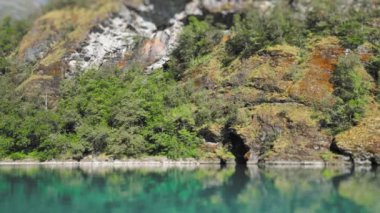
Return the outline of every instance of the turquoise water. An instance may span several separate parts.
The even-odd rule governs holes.
[[[178,212],[182,213],[193,212],[292,212],[380,212],[380,171],[354,171],[347,169],[319,169],[273,168],[258,169],[257,167],[243,168],[223,168],[163,169],[73,168],[11,167],[0,167],[0,212],[23,213],[54,213],[87,212],[91,213],[104,212]]]

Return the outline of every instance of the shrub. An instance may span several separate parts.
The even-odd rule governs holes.
[[[4,17],[0,22],[0,57],[4,57],[8,55],[13,51],[15,50],[18,44],[22,38],[27,32],[29,28],[29,24],[27,21],[21,20],[13,20],[9,17]]]
[[[11,154],[10,153],[9,158],[15,161],[18,160],[22,160],[26,158],[27,157],[24,153],[20,152],[16,152]]]
[[[232,31],[234,35],[232,39],[227,42],[226,49],[230,54],[236,56],[240,55],[244,57],[248,57],[269,45],[284,43],[301,46],[303,44],[307,34],[305,30],[304,22],[294,14],[289,5],[279,2],[270,14],[271,15],[265,14],[258,10],[252,10],[245,14],[235,16]]]
[[[0,74],[4,74],[10,71],[10,62],[8,57],[7,57],[10,53],[16,49],[18,44],[29,28],[29,24],[27,21],[21,20],[13,20],[9,17],[4,17],[4,18],[0,20]]]
[[[227,42],[226,46],[226,50],[230,55],[236,56],[241,54],[243,57],[247,57],[251,55],[261,49],[270,43],[266,39],[262,27],[263,27],[262,23],[261,25],[262,19],[259,14],[260,13],[253,12],[248,14],[244,19],[241,15],[236,15],[234,19],[234,26],[233,31],[235,34],[232,39]]]
[[[353,54],[349,54],[349,55],[342,57],[339,61],[337,68],[334,72],[331,81],[334,86],[334,91],[333,93],[336,97],[336,102],[334,107],[330,112],[329,122],[329,126],[332,127],[334,133],[338,133],[345,130],[358,123],[363,115],[365,111],[365,107],[367,102],[368,89],[368,85],[366,83],[361,77],[357,71],[357,69],[361,64],[360,60],[357,56]]]
[[[80,151],[78,155],[108,153],[116,158],[129,157],[138,157],[144,155],[163,155],[173,158],[198,156],[199,140],[193,127],[194,123],[189,98],[185,98],[185,93],[180,86],[176,86],[176,82],[171,74],[160,70],[150,75],[145,75],[141,69],[133,69],[124,73],[105,71],[90,71],[73,81],[66,81],[62,88],[63,92],[59,107],[59,112],[64,119],[63,132],[68,136],[73,135],[80,139]],[[175,97],[173,91],[177,91]]]
[[[4,74],[3,75],[10,71],[10,64],[7,58],[5,57],[1,57],[0,55],[0,74]]]
[[[323,34],[329,34],[334,31],[334,29],[343,17],[343,11],[337,7],[342,4],[342,0],[335,1],[323,0],[318,1],[312,1],[311,4],[312,9],[306,15],[306,25],[309,30],[314,33]]]
[[[380,57],[379,53],[376,53],[376,56],[372,58],[368,64],[367,63],[366,69],[369,73],[375,80],[378,86],[379,84],[380,86]]]
[[[315,1],[311,2],[312,9],[306,15],[306,26],[312,33],[322,35],[333,35],[339,37],[344,47],[353,49],[366,42],[367,41],[378,44],[379,40],[379,29],[371,25],[371,18],[377,17],[376,11],[371,4],[365,1],[350,7],[345,7],[346,3],[341,0],[334,1],[322,0],[320,1]]]
[[[374,92],[375,92],[375,96],[377,101],[380,102],[380,57],[378,53],[375,54],[377,55],[373,58],[371,60],[367,65],[366,69],[371,76],[375,79],[377,86],[377,87]]]
[[[172,66],[172,71],[174,72],[175,76],[180,77],[183,71],[188,67],[192,60],[205,55],[211,52],[212,48],[218,43],[219,43],[222,35],[220,31],[216,27],[212,26],[209,22],[205,21],[201,21],[194,17],[189,17],[189,24],[184,28],[180,37],[179,43],[177,48],[173,51]]]

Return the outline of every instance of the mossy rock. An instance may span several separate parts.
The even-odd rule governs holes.
[[[244,119],[239,119],[236,125],[232,127],[238,135],[250,149],[252,156],[257,158],[262,161],[326,161],[328,162],[337,160],[333,154],[332,158],[326,158],[326,153],[330,153],[329,149],[332,139],[330,135],[320,130],[319,123],[314,117],[318,113],[311,108],[297,103],[269,104],[263,104],[244,110]]]
[[[372,163],[380,165],[380,115],[379,104],[374,103],[370,104],[369,108],[366,113],[366,117],[357,125],[348,130],[337,135],[335,139],[335,143],[340,150],[351,155],[353,159],[356,163]]]

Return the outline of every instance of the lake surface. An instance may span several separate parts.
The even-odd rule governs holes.
[[[349,169],[311,169],[289,168],[271,168],[259,169],[255,167],[245,168],[241,167],[221,168],[214,167],[181,169],[177,168],[164,169],[156,168],[137,169],[115,168],[93,168],[89,167],[75,168],[18,167],[2,166],[0,170],[0,212],[25,213],[56,213],[87,212],[91,213],[104,212],[178,212],[182,213],[193,212],[285,212],[380,212],[380,171],[353,171]]]

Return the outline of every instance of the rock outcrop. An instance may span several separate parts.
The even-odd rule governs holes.
[[[222,65],[218,57],[224,49],[217,47],[212,54],[211,59],[187,71],[184,78],[194,80],[197,84],[215,91],[212,95],[223,97],[227,103],[239,103],[243,105],[239,109],[233,125],[215,129],[216,123],[201,131],[206,141],[223,143],[228,146],[239,162],[280,164],[284,163],[305,164],[349,164],[352,156],[358,160],[363,156],[368,161],[375,162],[380,151],[376,149],[380,141],[377,133],[379,129],[376,119],[376,113],[368,110],[368,119],[351,130],[343,133],[336,138],[339,147],[352,155],[335,152],[331,152],[331,144],[334,140],[333,136],[322,128],[319,119],[322,113],[318,108],[323,107],[332,107],[336,101],[333,92],[334,88],[330,80],[340,57],[346,53],[341,46],[337,37],[326,37],[321,39],[310,41],[310,52],[305,56],[301,56],[299,48],[287,45],[278,45],[270,47],[247,59],[233,61],[227,67]],[[360,51],[360,49],[354,50],[365,62],[370,55],[369,51]],[[365,81],[373,83],[367,73],[362,70],[357,70]],[[354,149],[349,144],[353,143],[363,148]],[[369,108],[376,109],[376,104],[372,104]],[[371,151],[366,151],[368,147],[371,147]]]
[[[344,132],[336,136],[334,143],[335,148],[338,153],[344,154],[350,157],[355,164],[365,164],[369,165],[371,164],[380,165],[380,114],[379,105],[376,105],[370,108],[373,108],[373,110],[368,111],[367,116],[362,120],[360,124],[347,131]]]
[[[169,3],[161,0],[144,1],[129,1],[121,2],[117,0],[110,0],[104,1],[94,0],[93,4],[84,8],[68,8],[61,10],[55,10],[48,13],[36,20],[31,30],[21,43],[17,55],[20,62],[35,65],[33,75],[23,83],[21,88],[35,88],[32,90],[28,89],[28,93],[35,94],[41,93],[49,95],[50,99],[56,100],[60,80],[70,77],[92,68],[116,66],[122,69],[132,65],[139,64],[146,68],[147,72],[160,68],[169,60],[169,55],[175,47],[184,22],[189,15],[201,15],[206,11],[229,11],[225,8],[219,8],[216,3],[199,1],[174,1]],[[48,105],[54,105],[54,101]]]

